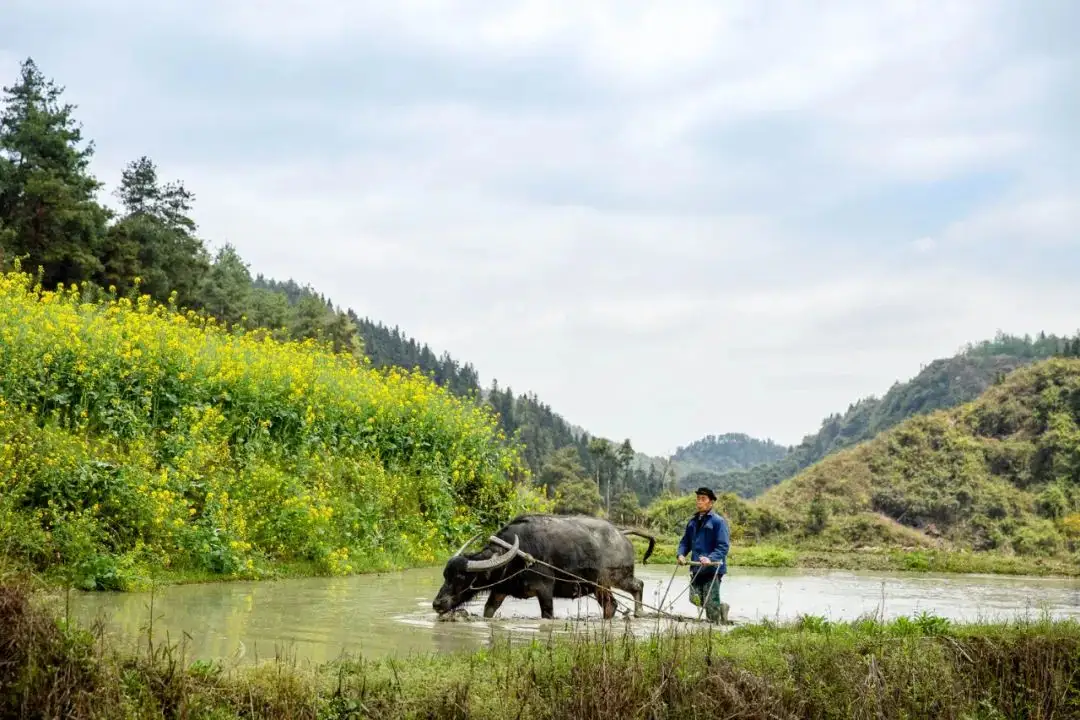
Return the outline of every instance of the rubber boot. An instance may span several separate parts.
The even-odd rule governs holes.
[[[727,625],[731,625],[732,623],[729,618],[729,611],[730,607],[729,604],[721,602],[720,607],[720,620],[721,624]]]

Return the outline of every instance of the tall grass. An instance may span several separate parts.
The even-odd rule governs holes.
[[[312,341],[279,342],[264,334],[232,331],[203,316],[151,302],[148,297],[87,302],[74,287],[47,293],[26,272],[0,274],[0,550],[37,569],[60,569],[84,588],[128,588],[152,570],[199,572],[229,576],[259,576],[289,562],[314,562],[323,572],[342,573],[395,560],[405,563],[432,562],[441,551],[481,528],[491,526],[533,499],[519,495],[512,478],[524,469],[517,450],[502,436],[492,413],[471,402],[453,397],[418,372],[377,371],[347,355],[333,353]]]
[[[1076,622],[1041,620],[1004,624],[955,626],[943,619],[925,615],[883,623],[872,620],[836,624],[811,616],[781,628],[768,623],[721,632],[667,633],[639,640],[615,626],[593,635],[513,645],[500,642],[477,652],[369,662],[354,657],[308,669],[282,657],[251,668],[227,669],[218,663],[185,661],[182,644],[143,644],[137,655],[120,655],[86,630],[67,628],[53,620],[46,609],[30,602],[23,586],[9,584],[0,590],[0,650],[9,661],[0,663],[0,714],[25,717],[106,718],[147,717],[222,718],[607,718],[718,717],[733,718],[1060,718],[1080,716],[1080,627]]]

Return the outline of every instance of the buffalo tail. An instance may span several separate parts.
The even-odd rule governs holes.
[[[639,530],[633,529],[627,529],[622,531],[624,535],[635,535],[648,540],[648,546],[642,558],[642,564],[646,564],[654,548],[655,538],[651,535]]]

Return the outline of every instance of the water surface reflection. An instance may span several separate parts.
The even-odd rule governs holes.
[[[375,657],[423,652],[443,652],[480,647],[508,634],[522,639],[580,628],[583,620],[598,628],[601,611],[594,600],[555,601],[556,621],[541,622],[536,601],[507,600],[493,621],[437,622],[430,604],[441,582],[441,569],[428,569],[341,578],[310,578],[269,582],[212,583],[161,588],[154,594],[154,638],[177,640],[187,633],[189,658],[236,658],[243,663],[284,655],[304,661],[326,662],[345,652]],[[1039,614],[1044,610],[1055,616],[1080,618],[1080,580],[1024,577],[738,568],[725,579],[721,592],[735,622],[752,622],[765,618],[787,620],[804,613],[840,620],[878,612],[890,617],[928,612],[964,621]],[[149,594],[82,593],[72,596],[73,615],[85,624],[100,616],[117,639],[135,640],[144,632],[149,620]],[[645,602],[656,607],[672,579],[665,608],[672,612],[696,617],[699,611],[686,599],[686,569],[660,565],[639,566],[638,575],[646,583]],[[646,633],[659,627],[656,619],[640,619],[629,623],[634,633]],[[480,614],[483,598],[469,605],[470,612]]]

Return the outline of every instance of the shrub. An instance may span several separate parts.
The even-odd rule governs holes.
[[[476,531],[496,525],[532,499],[520,495],[512,479],[525,473],[517,449],[500,433],[493,414],[475,403],[453,397],[418,372],[380,371],[311,341],[281,343],[263,334],[231,331],[207,317],[151,302],[148,297],[85,302],[76,287],[46,293],[23,272],[0,275],[0,531],[17,552],[38,567],[64,566],[86,587],[108,587],[132,583],[137,568],[157,565],[232,575],[254,574],[278,561],[312,561],[325,572],[345,572],[397,558],[409,562],[432,562],[438,553]]]

